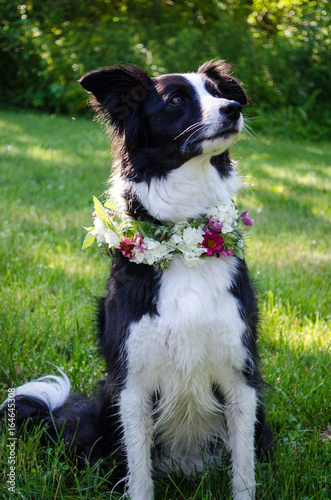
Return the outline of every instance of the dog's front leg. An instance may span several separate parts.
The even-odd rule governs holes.
[[[231,454],[232,464],[232,480],[233,496],[234,500],[251,500],[255,498],[254,450],[254,427],[256,416],[257,399],[255,389],[248,386],[244,380],[237,381],[236,385],[232,387],[232,391],[227,391],[225,399],[226,399],[225,414],[228,433],[228,442]]]
[[[131,500],[153,500],[153,485],[151,473],[152,466],[151,459],[152,432],[151,399],[147,391],[140,384],[136,384],[128,379],[126,387],[121,393],[120,400],[120,410],[124,434],[124,443],[126,448],[129,473],[128,484],[128,492]]]

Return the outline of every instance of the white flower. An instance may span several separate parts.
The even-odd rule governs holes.
[[[160,243],[160,242],[147,237],[144,237],[144,243],[146,246],[146,251],[142,254],[144,258],[142,262],[152,265],[156,262],[166,257],[172,250],[168,245]]]
[[[233,203],[228,204],[222,204],[212,208],[211,213],[214,219],[222,223],[223,226],[221,232],[225,234],[230,232],[237,227],[237,220],[239,216],[238,211]]]
[[[133,249],[132,252],[132,258],[131,260],[139,264],[144,262],[145,256],[146,254],[139,249]]]
[[[104,236],[105,240],[109,247],[109,248],[114,247],[114,248],[118,248],[120,244],[120,239],[116,233],[110,229],[108,230],[107,230]]]
[[[172,235],[168,243],[173,246],[182,252],[186,252],[200,255],[203,251],[199,246],[203,241],[203,227],[202,225],[197,228],[195,228],[188,226],[183,229],[182,233]]]
[[[183,240],[181,235],[179,234],[173,234],[170,239],[169,242],[175,247],[176,247],[182,244]]]
[[[190,267],[195,267],[199,264],[201,263],[205,263],[205,260],[204,260],[200,258],[202,252],[203,254],[204,250],[205,249],[200,249],[202,250],[201,253],[196,253],[190,252],[192,253],[187,252],[183,252],[182,260],[184,260],[187,266]]]
[[[91,234],[95,235],[97,240],[98,246],[102,246],[102,243],[106,243],[109,247],[109,248],[113,247],[118,248],[120,243],[120,240],[117,234],[103,223],[97,216],[94,220],[94,226],[92,230],[91,229]]]
[[[106,243],[106,240],[105,235],[108,230],[98,217],[97,216],[94,220],[94,227],[91,231],[90,230],[91,234],[95,235],[97,240],[98,246],[102,246],[102,243]]]
[[[205,250],[200,246],[203,241],[203,225],[201,225],[197,228],[187,226],[181,229],[179,233],[172,235],[169,241],[169,245],[173,246],[173,247],[181,252],[181,260],[184,260],[186,264],[190,267],[195,267],[198,263],[200,261],[200,257]]]
[[[195,247],[203,242],[203,227],[201,224],[198,228],[190,227],[190,226],[184,229],[183,234],[183,239],[187,247],[188,246],[193,246]]]
[[[237,224],[235,223],[229,224],[231,223],[225,222],[224,221],[223,226],[221,232],[224,234],[228,233],[233,231]]]

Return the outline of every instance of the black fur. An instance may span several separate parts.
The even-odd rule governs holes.
[[[151,316],[158,314],[156,306],[161,272],[149,265],[132,263],[127,259],[123,257],[113,265],[108,286],[108,296],[100,301],[98,320],[99,341],[102,353],[106,360],[109,374],[114,385],[119,388],[123,387],[126,376],[126,364],[124,344],[128,330],[129,325],[140,320],[145,313]]]

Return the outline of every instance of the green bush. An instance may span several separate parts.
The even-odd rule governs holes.
[[[235,73],[245,84],[251,99],[251,113],[255,116],[262,112],[262,117],[255,123],[263,123],[266,113],[275,124],[274,131],[303,136],[326,137],[331,124],[330,101],[330,15],[327,9],[327,1],[289,0],[283,2],[254,0],[241,2],[237,0],[187,0],[179,3],[169,0],[99,0],[95,2],[63,0],[29,0],[23,5],[14,0],[0,0],[3,15],[0,34],[0,101],[3,105],[40,109],[50,112],[75,114],[85,112],[86,97],[76,82],[84,72],[103,66],[125,61],[141,65],[154,76],[166,72],[194,71],[204,61],[211,58],[223,58],[234,64]]]

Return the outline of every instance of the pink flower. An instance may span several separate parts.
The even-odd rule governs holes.
[[[254,220],[247,217],[248,213],[248,211],[245,211],[240,214],[240,218],[245,225],[248,226],[252,226],[254,221]]]
[[[217,220],[213,220],[213,216],[210,216],[208,221],[205,226],[205,233],[211,235],[213,231],[218,232],[220,232],[223,226],[223,224]]]
[[[142,236],[141,233],[136,233],[134,238],[135,240],[136,245],[135,243],[134,249],[139,249],[141,253],[144,253],[146,249],[146,244],[144,247],[144,241]]]
[[[219,256],[222,258],[226,258],[230,256],[233,256],[234,252],[233,250],[223,250],[219,252]]]
[[[107,215],[108,213],[109,218],[113,218],[115,216],[114,212],[109,211],[111,210],[106,209]],[[96,219],[98,216],[96,211],[95,210],[92,214],[93,219]]]
[[[120,243],[120,245],[119,250],[123,253],[124,257],[128,257],[130,260],[132,257],[132,251],[135,247],[135,242],[129,238],[124,238]]]
[[[214,255],[215,253],[220,252],[223,250],[224,241],[222,237],[218,235],[216,231],[215,231],[210,234],[206,233],[205,233],[203,238],[202,247],[207,249],[207,255],[210,256]]]

